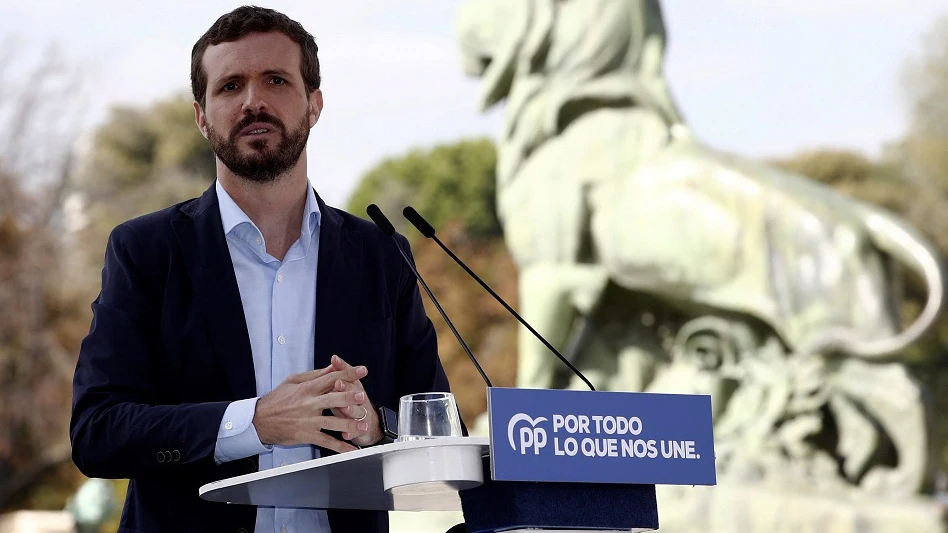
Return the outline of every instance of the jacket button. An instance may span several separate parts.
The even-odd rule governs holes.
[[[159,463],[164,463],[166,459],[165,458],[165,452],[161,451],[160,451],[158,452],[157,453],[157,459]]]
[[[239,528],[237,531],[237,533],[248,533],[248,530],[244,528]]]
[[[172,453],[172,461],[174,461],[176,462],[180,460],[180,454],[179,450],[174,450]]]

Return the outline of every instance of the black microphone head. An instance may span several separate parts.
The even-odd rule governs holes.
[[[366,212],[370,218],[383,233],[387,236],[391,236],[395,234],[395,230],[392,224],[382,212],[378,206],[374,204],[371,204],[367,207]]]
[[[432,238],[435,234],[435,230],[412,206],[406,206],[403,211],[404,216],[421,234],[427,238]]]

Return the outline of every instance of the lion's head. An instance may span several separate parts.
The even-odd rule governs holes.
[[[613,99],[624,99],[636,105],[654,107],[677,122],[678,113],[665,85],[662,70],[666,38],[663,16],[658,0],[469,0],[459,8],[457,20],[457,33],[463,70],[468,74],[482,78],[483,86],[480,103],[484,110],[506,98],[516,99],[517,84],[526,80],[581,95],[585,88],[600,78],[630,79],[636,82],[624,85],[626,94],[605,95]],[[521,103],[511,100],[510,105],[517,107]]]

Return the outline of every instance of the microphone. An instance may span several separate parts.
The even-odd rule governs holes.
[[[567,359],[530,325],[475,273],[442,242],[435,234],[435,230],[412,206],[406,206],[403,211],[404,216],[425,238],[431,238],[458,264],[489,293],[510,313],[555,355],[578,377],[593,391],[596,390],[590,381]]]
[[[377,205],[371,203],[366,210],[367,214],[380,230],[386,235],[392,237],[396,247],[406,263],[412,271],[439,312],[455,336],[488,387],[492,387],[491,382],[471,351],[424,280],[402,248],[398,240],[395,236],[395,230],[393,226]]]

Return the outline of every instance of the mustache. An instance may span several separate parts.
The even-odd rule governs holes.
[[[281,120],[276,117],[265,112],[260,112],[255,114],[245,116],[232,128],[231,135],[232,140],[238,136],[240,131],[252,124],[257,123],[268,123],[278,127],[281,131],[285,133],[285,126]]]

